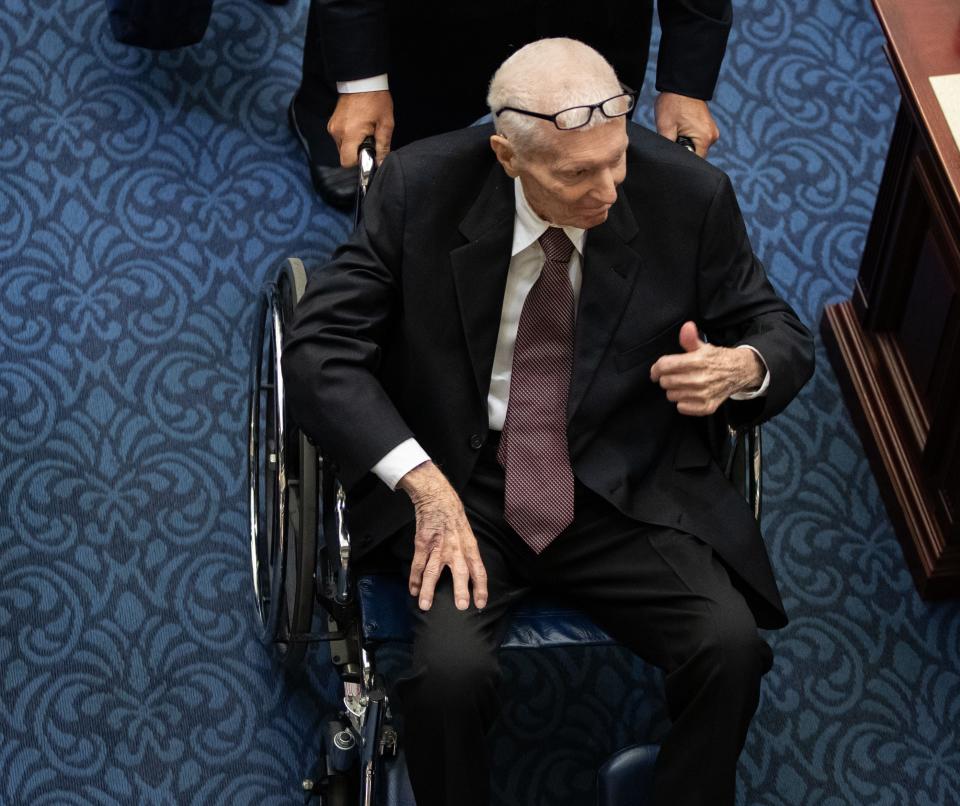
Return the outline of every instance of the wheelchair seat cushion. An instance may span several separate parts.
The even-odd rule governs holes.
[[[610,645],[615,642],[580,611],[544,597],[532,596],[516,609],[502,644],[503,648],[536,648],[593,645]],[[410,596],[407,590],[406,581],[400,574],[370,574],[359,578],[358,586],[363,634],[366,640],[374,643],[395,642],[411,642],[412,636],[408,609]]]

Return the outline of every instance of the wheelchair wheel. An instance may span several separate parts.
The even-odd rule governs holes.
[[[287,411],[281,365],[285,323],[290,321],[295,304],[303,292],[307,280],[302,262],[292,257],[282,264],[276,281],[265,286],[260,300],[252,348],[248,410],[248,467],[250,542],[254,596],[263,640],[273,646],[278,661],[290,667],[302,661],[309,641],[313,617],[315,585],[318,491],[316,450],[292,422]]]

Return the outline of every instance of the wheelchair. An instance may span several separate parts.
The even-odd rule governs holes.
[[[287,258],[262,289],[252,343],[248,407],[248,470],[250,549],[254,599],[260,635],[282,667],[293,668],[302,664],[309,646],[326,642],[342,688],[342,709],[325,721],[318,760],[301,783],[305,803],[335,806],[405,806],[415,804],[405,773],[400,737],[389,702],[386,682],[376,667],[377,651],[392,643],[410,642],[406,583],[397,573],[357,575],[351,554],[346,493],[337,478],[335,465],[296,426],[287,410],[281,366],[285,328],[306,285],[307,271],[299,258]],[[516,611],[501,647],[515,649],[614,644],[608,636],[579,612],[551,601],[531,599]],[[761,501],[761,434],[759,425],[734,431],[716,414],[710,421],[712,447],[719,463],[760,519]],[[598,770],[597,806],[619,806],[638,803],[638,793],[649,792],[657,746],[640,744],[619,751]],[[375,171],[373,144],[370,138],[360,147],[355,224],[361,220],[363,199]]]

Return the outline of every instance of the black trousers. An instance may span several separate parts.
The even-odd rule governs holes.
[[[499,648],[511,608],[533,588],[564,597],[589,615],[615,639],[666,673],[665,687],[672,727],[662,746],[655,769],[655,803],[662,806],[734,804],[736,764],[758,701],[761,676],[770,668],[773,654],[758,634],[754,617],[710,547],[686,533],[633,521],[578,483],[575,522],[538,556],[524,544],[503,519],[503,473],[495,459],[495,441],[486,447],[462,498],[488,575],[489,601],[484,611],[455,609],[451,576],[445,571],[430,610],[421,613],[414,597],[409,598],[415,626],[411,669],[397,683],[394,696],[405,717],[405,746],[409,772],[418,806],[487,806],[490,788],[485,735],[498,713]],[[408,572],[413,550],[411,534],[398,538],[394,548]]]

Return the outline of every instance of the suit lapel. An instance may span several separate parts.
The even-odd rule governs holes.
[[[513,182],[496,161],[476,201],[461,223],[459,229],[469,242],[450,252],[459,310],[463,329],[481,400],[488,394],[511,249],[515,212]]]
[[[488,394],[511,249],[515,211],[513,180],[495,163],[476,201],[461,223],[459,229],[468,242],[450,252],[459,312],[479,394],[482,400]],[[588,231],[583,262],[583,276],[576,325],[573,370],[568,407],[568,421],[573,417],[583,398],[604,353],[619,323],[641,265],[640,256],[629,244],[639,230],[622,188],[605,224]]]
[[[639,230],[622,187],[605,223],[588,231],[583,262],[583,275],[576,324],[573,369],[567,414],[569,423],[582,401],[604,353],[618,325],[641,266],[640,256],[629,244]]]

